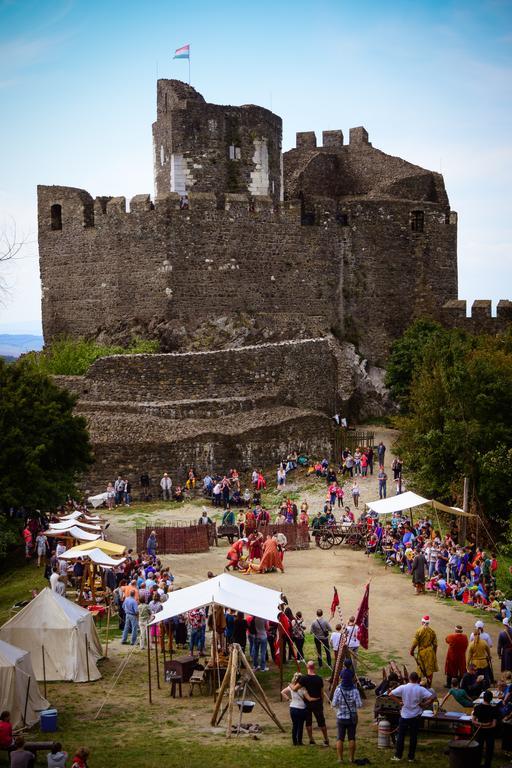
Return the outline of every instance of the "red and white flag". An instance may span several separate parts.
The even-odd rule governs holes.
[[[362,647],[368,650],[369,634],[369,594],[370,584],[367,583],[363,597],[358,609],[355,620],[356,625],[359,627],[358,638]]]

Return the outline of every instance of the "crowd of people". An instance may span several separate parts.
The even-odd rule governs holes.
[[[9,711],[5,710],[0,713],[0,750],[4,750],[8,753],[10,768],[34,768],[36,761],[36,753],[21,733],[14,733]],[[84,747],[79,747],[70,760],[68,754],[63,748],[61,742],[55,741],[47,755],[47,768],[86,768],[90,750]]]
[[[307,466],[307,472],[326,484],[322,507],[311,511],[307,501],[295,501],[296,495],[286,493],[291,473],[308,462],[293,452],[276,468],[276,488],[285,494],[275,512],[265,505],[263,494],[271,484],[261,469],[254,469],[245,487],[236,468],[221,476],[207,475],[201,480],[192,467],[183,486],[174,483],[166,471],[156,484],[162,499],[180,501],[197,491],[221,512],[229,543],[226,568],[244,573],[284,571],[285,533],[266,534],[268,524],[303,526],[318,546],[322,529],[342,525],[356,526],[365,532],[366,551],[383,557],[387,567],[395,567],[410,576],[417,595],[429,592],[444,600],[455,600],[487,611],[491,620],[502,622],[496,644],[480,620],[469,638],[459,624],[445,639],[446,694],[439,699],[431,685],[442,652],[428,616],[424,616],[409,648],[417,667],[408,680],[390,681],[388,693],[401,707],[395,749],[395,760],[402,759],[408,734],[410,761],[415,758],[420,716],[426,707],[443,706],[451,699],[472,712],[473,722],[486,749],[486,766],[490,766],[496,728],[512,716],[512,605],[496,588],[497,559],[470,538],[462,547],[455,522],[445,533],[426,516],[415,523],[396,512],[385,520],[370,511],[359,512],[359,496],[365,483],[375,483],[380,497],[385,499],[388,489],[384,443],[374,448],[345,449],[338,469],[325,458]],[[161,612],[172,591],[179,588],[170,569],[159,559],[157,535],[153,530],[142,553],[129,552],[124,563],[108,571],[106,585],[118,614],[122,643],[145,648],[148,641],[188,650],[199,659],[206,654],[207,631],[214,628],[219,650],[226,652],[231,643],[237,642],[252,661],[255,672],[267,672],[269,657],[306,664],[306,674],[296,673],[281,693],[289,701],[293,744],[302,745],[304,726],[310,743],[314,743],[313,722],[321,729],[323,745],[329,743],[323,704],[325,699],[324,678],[315,671],[324,667],[333,668],[340,644],[349,649],[332,702],[337,718],[337,750],[340,763],[343,759],[344,742],[348,738],[350,761],[354,761],[358,710],[362,706],[357,677],[359,630],[353,617],[345,624],[326,619],[320,608],[308,627],[301,611],[293,611],[285,601],[277,622],[269,622],[247,614],[226,609],[211,614],[207,605],[150,626],[151,619]],[[43,516],[29,519],[23,533],[27,558],[36,557],[38,566],[44,565],[52,589],[64,593],[66,580],[79,580],[81,564],[77,561],[70,576],[68,564],[60,558],[64,545],[44,535],[51,519]],[[106,507],[130,505],[132,500],[131,484],[121,475],[107,487]],[[397,457],[391,465],[396,494],[404,492],[403,462]],[[315,644],[316,660],[305,661],[304,646],[309,631]],[[151,498],[152,481],[145,472],[140,479],[142,498]],[[502,678],[495,674],[493,660],[495,647]],[[211,523],[210,514],[205,506],[199,522]],[[277,640],[283,634],[283,646],[279,650]]]

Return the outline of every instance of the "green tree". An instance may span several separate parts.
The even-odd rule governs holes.
[[[22,361],[8,365],[0,360],[0,511],[5,515],[11,507],[17,507],[49,509],[62,502],[68,494],[75,492],[77,476],[86,469],[92,460],[89,439],[84,418],[73,415],[74,397],[58,387],[48,377]]]
[[[446,333],[442,326],[436,322],[429,319],[417,319],[392,346],[386,372],[386,385],[390,390],[392,397],[400,406],[402,412],[407,412],[409,406],[410,390],[415,375],[423,363],[426,349],[436,337],[443,337]]]
[[[424,348],[423,359],[416,369],[410,389],[408,414],[398,418],[397,425],[401,432],[397,447],[412,471],[418,489],[430,496],[449,501],[460,496],[464,475],[469,477],[474,500],[480,511],[494,523],[496,532],[503,532],[510,512],[510,482],[506,474],[510,468],[510,450],[512,446],[512,353],[507,340],[502,337],[472,336],[446,330],[442,335],[437,334]]]

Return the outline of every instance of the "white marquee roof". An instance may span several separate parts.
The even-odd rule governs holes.
[[[278,607],[282,602],[281,592],[270,589],[224,573],[218,576],[171,593],[163,605],[163,610],[156,615],[151,623],[157,623],[197,608],[213,603],[271,621],[276,622],[278,614]]]
[[[427,505],[435,509],[461,516],[471,517],[473,515],[464,512],[460,509],[456,507],[450,507],[434,500],[427,499],[411,491],[371,502],[367,502],[366,506],[373,511],[380,515],[390,514],[423,505]]]

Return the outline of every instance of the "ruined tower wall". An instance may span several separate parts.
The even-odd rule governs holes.
[[[226,106],[207,103],[199,93],[185,83],[173,80],[159,80],[157,86],[157,119],[153,126],[155,197],[172,192],[184,195],[192,191],[213,193],[220,196],[226,193],[246,193],[256,196],[271,196],[274,201],[280,201],[282,189],[281,153],[282,119],[266,109],[255,105]]]
[[[457,263],[455,258],[457,237],[456,219],[445,206],[424,203],[421,207],[424,215],[424,227],[422,232],[414,232],[411,227],[411,204],[404,202],[367,201],[361,204],[355,202],[342,206],[348,217],[351,247],[344,250],[343,273],[344,277],[342,297],[345,336],[354,342],[362,355],[381,364],[385,363],[391,342],[402,334],[408,325],[418,316],[438,316],[442,304],[457,296]]]

